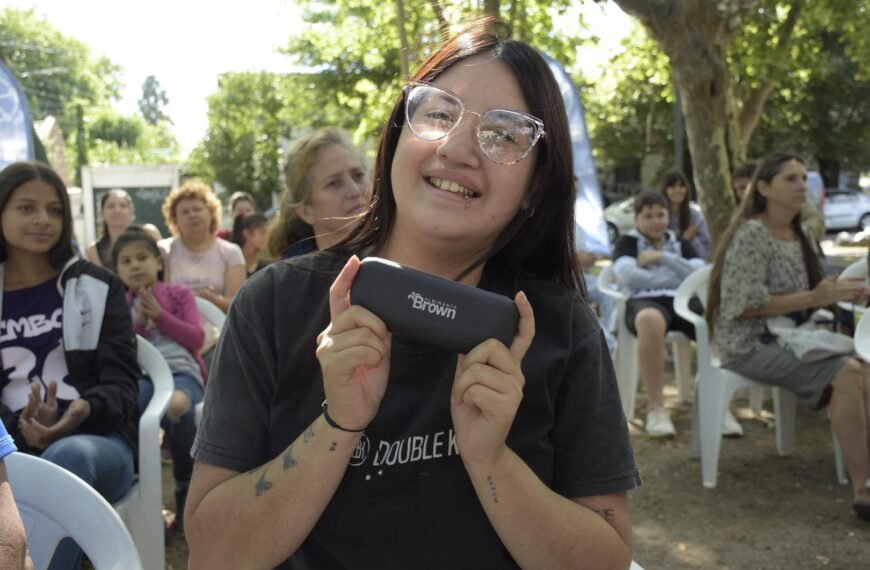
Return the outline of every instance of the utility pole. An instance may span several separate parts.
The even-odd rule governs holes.
[[[76,147],[77,161],[75,173],[75,183],[80,186],[82,179],[81,177],[82,167],[88,164],[87,153],[87,142],[85,130],[84,115],[82,103],[76,103]]]

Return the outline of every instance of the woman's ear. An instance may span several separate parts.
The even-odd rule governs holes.
[[[295,211],[297,216],[298,217],[308,224],[314,226],[315,216],[312,214],[310,206],[302,204],[295,207]]]
[[[756,184],[757,192],[762,196],[766,198],[768,189],[769,189],[769,185],[766,181],[759,179]],[[747,188],[746,193],[751,189]]]

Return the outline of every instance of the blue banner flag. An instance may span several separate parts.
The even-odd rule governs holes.
[[[13,162],[20,161],[33,160],[35,156],[32,124],[26,100],[19,84],[12,72],[4,63],[0,60],[0,170]]]
[[[585,250],[604,256],[610,256],[611,250],[603,209],[603,203],[585,118],[585,110],[577,88],[564,66],[546,54],[541,54],[547,61],[561,91],[568,118],[573,149],[573,158],[575,175],[578,181],[577,197],[575,203],[575,220],[585,234]]]

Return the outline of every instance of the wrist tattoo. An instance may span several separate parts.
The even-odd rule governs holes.
[[[337,447],[337,443],[336,442],[332,442],[330,447],[329,450],[330,452],[334,452]]]
[[[283,461],[283,467],[285,471],[291,468],[297,466],[298,462],[293,456],[293,445],[291,445],[284,453],[282,457]]]
[[[310,440],[314,437],[315,433],[313,429],[313,424],[309,425],[307,429],[303,432],[303,440],[305,444],[308,444]]]
[[[493,477],[488,475],[486,479],[492,496],[493,502],[497,504],[499,501],[494,482]]]
[[[610,508],[604,508],[602,509],[593,509],[593,511],[600,515],[603,519],[609,522],[613,521],[615,517],[615,513],[614,509]]]
[[[267,469],[264,468],[260,477],[255,485],[255,489],[256,497],[260,496],[267,491],[272,488],[272,483],[266,480]]]

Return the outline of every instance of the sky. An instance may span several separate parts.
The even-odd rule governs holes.
[[[196,2],[187,0],[3,0],[3,5],[24,9],[33,9],[66,35],[77,38],[124,69],[121,78],[125,85],[117,110],[124,114],[137,113],[142,84],[148,75],[154,75],[170,99],[166,111],[174,123],[174,130],[184,152],[190,152],[205,134],[207,127],[207,97],[217,90],[219,74],[230,71],[256,71],[290,72],[290,59],[277,51],[302,24],[301,12],[292,0],[245,0],[241,2]],[[602,37],[599,49],[583,57],[585,74],[599,73],[607,57],[627,32],[629,19],[610,2],[599,4],[584,2],[584,11],[588,26]]]

